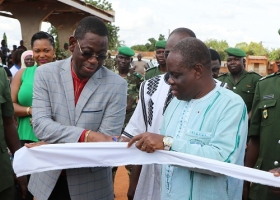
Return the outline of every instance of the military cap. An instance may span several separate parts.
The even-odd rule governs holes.
[[[230,56],[242,57],[246,57],[246,53],[242,50],[238,48],[229,48],[224,51]]]
[[[156,42],[155,45],[156,48],[164,48],[165,50],[166,45],[166,41],[164,40],[160,40]]]
[[[124,46],[118,48],[119,54],[126,55],[124,56],[129,56],[130,57],[135,55],[135,53],[131,48]]]

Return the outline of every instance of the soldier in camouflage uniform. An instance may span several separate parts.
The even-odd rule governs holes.
[[[67,58],[71,56],[71,55],[68,50],[69,46],[68,43],[64,43],[64,48],[60,50],[60,52],[58,56],[57,55],[57,60],[62,60]]]
[[[119,51],[117,56],[116,57],[117,64],[118,68],[114,71],[126,80],[128,84],[127,95],[127,100],[126,115],[123,127],[122,132],[129,121],[136,107],[138,101],[139,91],[140,86],[143,79],[142,75],[141,75],[130,68],[130,65],[133,59],[132,57],[135,54],[133,50],[128,47],[119,47],[118,50]],[[128,171],[129,177],[130,177],[131,170],[131,166],[129,165],[125,167]],[[113,181],[116,173],[117,167],[113,167],[112,174],[113,172]]]
[[[108,56],[104,62],[104,64],[103,65],[110,70],[118,70],[116,68],[117,64],[115,59],[113,58],[111,58],[111,54],[109,51]]]

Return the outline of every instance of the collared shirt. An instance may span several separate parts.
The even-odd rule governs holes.
[[[89,78],[81,80],[78,77],[74,71],[72,67],[71,71],[73,79],[74,91],[75,101],[75,105],[77,104],[79,97],[83,89],[87,82],[88,82]]]
[[[235,93],[241,96],[241,97],[244,101],[247,107],[248,112],[250,112],[252,107],[253,97],[254,99],[255,88],[257,83],[261,77],[260,75],[254,72],[248,72],[245,70],[243,70],[243,71],[240,75],[237,82],[235,82],[234,78],[231,73],[224,74],[218,77],[218,80],[223,82],[227,83],[228,89],[232,90]]]
[[[78,100],[83,89],[87,82],[88,82],[89,78],[82,80],[80,80],[76,74],[73,69],[73,68],[72,66],[71,71],[73,79],[74,92],[75,100],[75,105],[77,104]],[[81,135],[79,141],[80,142],[84,142],[84,140],[85,134],[87,130],[84,130]]]

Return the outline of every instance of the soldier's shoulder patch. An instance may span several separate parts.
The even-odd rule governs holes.
[[[136,72],[134,72],[133,75],[140,79],[144,78],[143,77],[140,73]]]
[[[153,67],[146,70],[146,72],[152,71],[157,69],[157,65],[156,67]]]
[[[280,74],[279,72],[275,72],[277,73],[273,73],[268,75],[261,78],[260,77],[260,81],[273,77],[279,74]]]

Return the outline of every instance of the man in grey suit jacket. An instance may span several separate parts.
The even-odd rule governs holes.
[[[68,59],[47,64],[39,67],[36,72],[34,81],[33,102],[32,106],[33,112],[33,125],[35,133],[38,139],[50,143],[96,142],[106,141],[111,142],[113,135],[119,135],[124,121],[126,107],[127,89],[127,83],[122,78],[106,68],[102,66],[108,47],[108,32],[105,24],[97,18],[90,16],[81,20],[78,25],[73,36],[69,38],[70,50],[73,56]],[[58,199],[87,200],[110,200],[114,199],[111,169],[110,167],[100,167],[98,168],[83,168],[49,171],[41,173],[32,174],[28,187],[37,200]],[[94,157],[94,152],[90,152]]]

